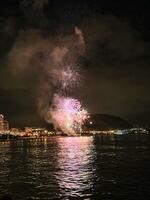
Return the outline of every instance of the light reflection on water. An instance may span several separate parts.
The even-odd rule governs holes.
[[[123,136],[115,137],[108,136],[104,137],[56,137],[36,139],[19,140],[0,142],[0,195],[8,194],[15,199],[84,199],[88,200],[93,199],[133,199],[143,199],[143,194],[147,198],[150,194],[149,190],[150,186],[149,178],[148,174],[150,174],[150,161],[149,157],[150,147],[150,140],[149,136],[139,138],[132,136]]]
[[[56,178],[58,181],[59,186],[60,190],[60,194],[63,196],[69,196],[76,197],[80,196],[81,197],[85,193],[90,196],[90,193],[87,191],[92,189],[93,185],[92,186],[93,182],[94,169],[92,164],[94,163],[93,138],[91,137],[85,137],[77,138],[69,137],[67,138],[60,138],[59,140],[59,144],[58,163],[58,167],[59,169],[56,174]]]

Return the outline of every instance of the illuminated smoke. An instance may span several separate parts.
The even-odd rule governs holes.
[[[54,86],[59,88],[59,90],[64,91],[70,90],[79,85],[81,81],[80,68],[71,58],[69,61],[70,53],[71,53],[68,48],[64,47],[56,47],[52,53],[51,52],[50,56],[54,64],[54,67],[51,68],[50,73],[51,79]]]
[[[22,77],[22,79],[28,80],[28,83],[34,93],[36,100],[38,111],[42,117],[49,123],[53,123],[55,128],[60,129],[64,132],[68,134],[74,134],[80,131],[83,124],[87,116],[87,111],[83,109],[79,100],[75,99],[70,96],[73,91],[78,89],[82,80],[80,65],[78,61],[79,57],[83,55],[85,50],[85,46],[83,34],[81,30],[76,27],[74,33],[74,34],[65,36],[47,37],[43,37],[43,34],[39,31],[29,30],[31,31],[22,31],[19,35],[14,46],[11,51],[9,55],[9,60],[11,64],[11,68],[15,75]]]
[[[79,41],[80,41],[82,48],[83,46],[83,52],[85,49],[85,44],[83,32],[77,27],[75,27],[75,31],[76,35],[78,35],[80,39]]]

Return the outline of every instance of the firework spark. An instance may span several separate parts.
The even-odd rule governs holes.
[[[54,102],[53,108],[51,108],[50,113],[52,117],[52,119],[56,129],[60,129],[65,133],[69,135],[74,135],[78,132],[81,132],[82,126],[87,119],[88,118],[88,114],[86,110],[82,108],[81,104],[79,101],[79,100],[69,97],[64,97],[57,95],[55,95],[54,99],[53,103]]]
[[[66,91],[68,90],[69,91],[74,88],[78,86],[81,82],[80,68],[77,65],[76,68],[70,65],[65,66],[56,68],[55,68],[49,73],[51,73],[53,85],[58,86],[59,88],[59,90]]]

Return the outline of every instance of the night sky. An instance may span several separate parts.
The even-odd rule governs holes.
[[[95,113],[110,114],[122,117],[135,124],[146,125],[150,125],[150,94],[149,90],[150,82],[150,14],[150,0],[137,1],[121,0],[89,1],[85,0],[81,1],[37,0],[24,0],[20,1],[14,0],[1,0],[0,3],[0,113],[5,114],[12,126],[42,125],[43,121],[39,116],[37,112],[36,106],[34,86],[34,81],[31,77],[36,75],[31,72],[30,79],[27,75],[23,77],[17,74],[13,73],[15,66],[9,60],[9,56],[11,51],[22,32],[41,31],[44,37],[50,37],[55,38],[55,36],[71,34],[77,25],[83,31],[86,44],[86,52],[80,62],[82,66],[84,77],[84,83],[79,91],[75,92],[77,96],[81,99],[83,103],[90,113]],[[30,44],[35,45],[34,38]]]

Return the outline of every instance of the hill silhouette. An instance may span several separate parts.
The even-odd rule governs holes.
[[[86,123],[84,127],[87,131],[87,129],[90,130],[102,130],[119,129],[127,129],[132,127],[132,125],[120,117],[106,114],[91,114],[90,116],[90,120],[87,122]]]

